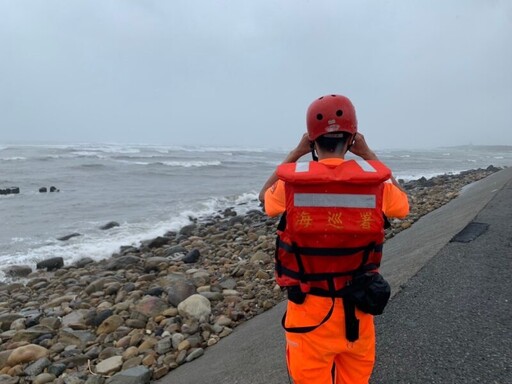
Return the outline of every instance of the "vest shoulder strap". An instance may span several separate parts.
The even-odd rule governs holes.
[[[391,177],[391,172],[389,168],[380,161],[372,160],[368,161],[362,160],[347,160],[336,166],[313,161],[306,163],[289,163],[280,165],[277,169],[277,176],[282,180],[288,183],[304,184],[317,183],[342,182],[352,184],[378,184],[385,181]]]

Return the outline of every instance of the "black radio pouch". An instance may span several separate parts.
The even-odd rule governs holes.
[[[362,311],[374,315],[379,315],[383,313],[384,309],[388,302],[390,297],[391,291],[389,283],[377,272],[365,272],[354,276],[349,289],[344,298],[354,303],[357,308]]]

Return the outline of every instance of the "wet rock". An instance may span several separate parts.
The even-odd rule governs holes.
[[[183,226],[179,232],[180,235],[187,237],[191,236],[197,227],[197,225],[195,224],[190,224],[190,225]]]
[[[127,256],[122,256],[118,258],[111,259],[108,263],[106,267],[107,270],[118,270],[126,268],[128,266],[134,265],[139,263],[141,259],[139,257],[131,255],[125,255]]]
[[[77,237],[82,235],[79,233],[73,233],[68,235],[67,235],[57,238],[57,240],[62,241],[66,241],[74,237]]]
[[[184,256],[181,260],[185,263],[194,263],[198,261],[200,257],[200,252],[198,249],[194,249]]]
[[[83,268],[88,265],[92,263],[94,263],[94,261],[92,258],[88,257],[84,257],[75,262],[74,265],[75,266],[78,268]]]
[[[48,187],[40,187],[39,190],[40,193],[46,193],[48,191],[47,188]]]
[[[119,227],[120,225],[119,223],[114,221],[111,221],[100,227],[101,230],[107,230],[115,227]]]
[[[26,265],[13,265],[3,269],[4,273],[9,276],[14,277],[25,277],[32,273],[32,269],[30,266]]]
[[[158,237],[152,240],[147,244],[148,248],[158,248],[162,247],[168,243],[170,239],[166,237]]]
[[[64,261],[62,257],[56,257],[48,259],[47,259],[37,263],[36,266],[37,269],[46,269],[50,271],[56,270],[62,268],[64,265]]]
[[[51,186],[49,190],[51,192],[60,192],[60,190],[54,186]]]

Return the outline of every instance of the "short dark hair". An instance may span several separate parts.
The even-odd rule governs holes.
[[[341,152],[344,146],[351,135],[347,132],[343,132],[343,134],[338,136],[330,136],[329,134],[318,137],[315,141],[319,149],[323,151],[333,153],[337,152]]]

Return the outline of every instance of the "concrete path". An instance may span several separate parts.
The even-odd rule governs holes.
[[[510,303],[501,301],[503,297],[496,298],[506,312],[486,312],[500,309],[500,305],[488,306],[482,305],[489,296],[481,296],[477,310],[488,315],[475,318],[474,323],[468,311],[472,308],[471,301],[474,295],[483,294],[483,290],[473,289],[464,297],[466,322],[459,319],[453,327],[461,330],[448,340],[443,332],[435,342],[442,346],[443,354],[427,343],[431,334],[453,322],[455,310],[460,302],[452,301],[451,314],[428,321],[430,312],[444,312],[444,302],[432,296],[444,292],[449,298],[451,290],[465,286],[471,286],[470,276],[466,276],[448,285],[429,276],[407,282],[424,267],[425,274],[435,262],[460,244],[448,243],[452,237],[460,231],[480,213],[491,226],[487,234],[457,250],[460,254],[456,264],[444,269],[449,273],[448,279],[461,269],[465,258],[461,257],[478,244],[481,248],[474,254],[491,254],[490,250],[506,253],[500,262],[504,271],[498,276],[511,275],[510,243],[512,230],[509,223],[508,236],[498,231],[500,222],[511,221],[512,213],[512,167],[494,174],[466,188],[460,196],[439,209],[423,217],[409,229],[402,232],[386,243],[384,250],[384,261],[380,271],[391,284],[394,297],[383,315],[377,320],[378,345],[377,364],[372,383],[469,383],[462,374],[471,374],[498,370],[494,381],[485,379],[477,382],[504,383],[501,378],[510,376],[510,342],[500,343],[496,352],[492,352],[493,345],[486,345],[485,358],[494,362],[498,365],[477,364],[474,370],[458,370],[459,374],[437,376],[440,369],[447,373],[455,355],[466,354],[462,346],[486,335],[475,333],[479,327],[485,327],[486,333],[498,328],[496,322],[504,322],[503,328],[493,336],[501,338],[504,329],[509,335],[504,340],[510,339]],[[207,350],[204,356],[171,372],[156,383],[165,384],[281,384],[289,383],[284,358],[284,334],[279,324],[286,304],[282,304],[236,328],[233,334]],[[410,359],[422,362],[424,375],[420,378],[409,363]],[[475,256],[470,269],[480,270],[481,257]],[[500,271],[497,265],[488,265],[489,274]],[[407,338],[411,334],[426,334],[425,339]],[[423,354],[427,349],[431,358],[419,359],[416,355]],[[463,367],[466,363],[464,358],[457,360],[457,367]],[[414,290],[408,284],[414,284],[416,294],[411,297],[405,294]],[[408,353],[412,343],[416,343],[414,353]],[[503,216],[504,209],[502,205],[508,206],[508,216]],[[429,279],[442,287],[435,290]],[[493,358],[500,352],[504,356],[498,361]],[[501,364],[508,365],[508,371],[500,370]],[[493,199],[501,203],[486,206]],[[423,301],[415,303],[415,297],[424,297]],[[466,336],[461,340],[452,338],[461,334]],[[486,318],[485,325],[478,324],[482,317]],[[405,293],[396,295],[406,285]],[[458,345],[452,349],[446,347],[454,343]],[[509,282],[505,280],[501,284],[510,286]],[[400,354],[396,351],[402,341]],[[418,318],[424,319],[419,327]],[[482,373],[479,377],[491,377]],[[444,365],[438,366],[440,358]],[[429,313],[421,310],[428,307]],[[486,287],[493,281],[488,279]],[[410,317],[416,319],[406,323]],[[502,349],[508,345],[508,352]],[[474,359],[466,362],[474,364]],[[428,263],[436,255],[436,259]]]
[[[450,242],[415,276],[410,279],[388,307],[385,314],[376,320],[378,332],[377,361],[371,383],[466,383],[488,383],[501,384],[512,383],[512,182],[509,182],[476,217],[474,222],[488,225],[488,230],[469,243]]]

